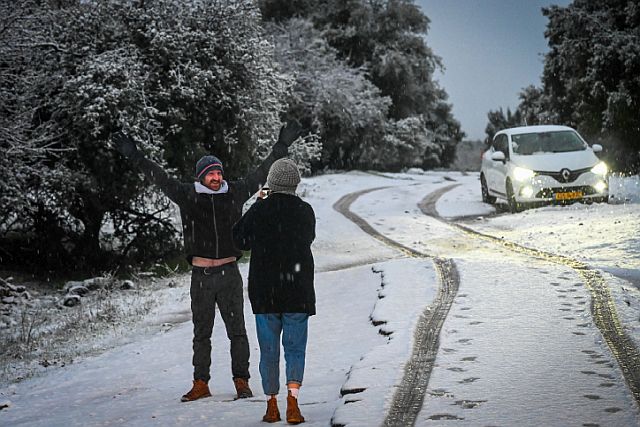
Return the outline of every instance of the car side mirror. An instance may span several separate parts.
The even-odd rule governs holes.
[[[591,148],[592,148],[593,152],[596,153],[600,152],[604,149],[603,148],[600,144],[593,144]]]
[[[504,162],[506,158],[505,154],[501,151],[494,151],[496,152],[492,153],[491,158],[494,161],[499,161]]]

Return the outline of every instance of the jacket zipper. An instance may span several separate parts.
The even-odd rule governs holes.
[[[217,228],[217,224],[215,207],[214,196],[211,196],[212,207],[213,217],[214,228],[215,238],[216,258],[219,258],[219,240]]]

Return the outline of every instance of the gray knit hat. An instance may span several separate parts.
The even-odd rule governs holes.
[[[196,165],[196,178],[201,182],[207,173],[213,170],[220,170],[223,174],[223,166],[221,161],[216,157],[212,155],[205,155],[199,159]]]
[[[301,180],[299,171],[295,162],[289,159],[282,158],[282,159],[277,160],[271,165],[267,179],[267,184],[270,190],[274,192],[278,192],[287,193],[295,195],[296,189]]]

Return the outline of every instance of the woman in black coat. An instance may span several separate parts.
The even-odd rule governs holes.
[[[297,404],[298,393],[303,379],[309,316],[315,314],[314,267],[311,245],[315,237],[315,215],[311,206],[294,194],[301,177],[293,160],[280,159],[271,166],[267,179],[269,188],[268,197],[264,193],[233,228],[234,241],[238,248],[251,251],[249,274],[249,296],[256,319],[256,327],[260,349],[260,370],[264,392],[269,397],[264,422],[275,422],[280,420],[276,397],[279,390],[279,359],[281,334],[285,357],[288,392],[287,401],[287,422],[296,424],[304,421]]]

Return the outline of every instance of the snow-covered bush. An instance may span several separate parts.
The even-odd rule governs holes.
[[[412,117],[388,123],[386,127],[386,131],[381,144],[371,147],[365,147],[362,156],[364,164],[368,164],[370,168],[382,170],[393,170],[397,171],[405,167],[421,167],[425,159],[432,159],[432,164],[439,164],[440,155],[442,151],[442,147],[434,142],[432,133],[427,130],[425,125],[419,117]]]
[[[268,32],[272,35],[276,49],[276,56],[283,69],[291,73],[295,82],[288,100],[289,106],[287,116],[296,118],[315,133],[319,134],[323,146],[316,146],[323,151],[310,154],[316,168],[353,168],[362,165],[362,151],[370,147],[381,145],[384,134],[385,118],[391,100],[380,95],[380,91],[364,77],[365,70],[353,68],[336,58],[337,51],[330,47],[319,31],[314,29],[311,21],[300,19],[291,19],[280,24],[267,26]]]

